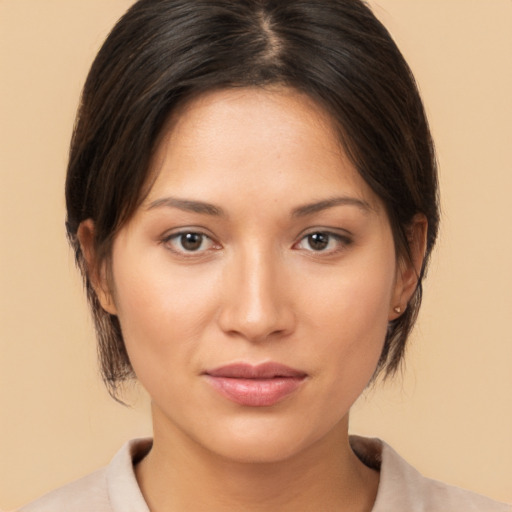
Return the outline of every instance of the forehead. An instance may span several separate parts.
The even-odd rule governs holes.
[[[229,194],[237,184],[238,193],[252,191],[254,196],[294,197],[296,201],[309,200],[316,194],[325,197],[335,187],[339,193],[347,191],[374,206],[380,206],[380,202],[356,170],[345,153],[336,125],[330,115],[316,102],[308,96],[288,87],[275,86],[267,88],[236,88],[214,91],[199,96],[181,105],[169,118],[163,129],[152,161],[151,172],[154,179],[147,201],[152,201],[160,194],[179,192],[212,200],[233,199]]]

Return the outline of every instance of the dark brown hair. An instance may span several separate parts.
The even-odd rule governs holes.
[[[72,139],[66,185],[67,232],[83,275],[96,326],[103,377],[111,394],[115,397],[118,384],[133,375],[117,317],[102,310],[91,283],[77,236],[79,224],[87,218],[95,221],[94,244],[99,263],[108,259],[116,233],[134,212],[146,192],[150,159],[163,124],[172,112],[187,99],[212,89],[282,84],[306,93],[325,109],[339,128],[341,141],[358,172],[385,204],[392,228],[398,257],[409,258],[407,231],[414,214],[421,213],[428,219],[427,250],[417,288],[404,313],[390,324],[377,370],[391,375],[399,366],[408,335],[416,319],[421,300],[421,281],[437,233],[439,216],[435,154],[424,110],[412,73],[388,32],[361,0],[140,0],[119,20],[96,57],[85,84]]]

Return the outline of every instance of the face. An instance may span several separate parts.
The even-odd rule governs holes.
[[[403,293],[390,226],[382,204],[350,164],[339,143],[328,116],[311,99],[288,88],[224,90],[207,94],[192,101],[169,121],[156,152],[152,169],[157,177],[144,203],[119,233],[112,248],[112,301],[103,299],[105,309],[118,315],[130,360],[138,378],[152,397],[155,434],[185,437],[205,449],[234,460],[273,461],[287,458],[346,430],[348,410],[370,380],[379,358],[390,318]]]

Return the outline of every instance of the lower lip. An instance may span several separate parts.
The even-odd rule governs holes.
[[[208,381],[214,388],[217,391],[226,398],[240,405],[254,407],[260,407],[271,406],[279,402],[296,391],[304,380],[302,377],[279,377],[267,379],[245,379],[221,377],[206,375]]]

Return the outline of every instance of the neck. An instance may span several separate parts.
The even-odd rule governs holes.
[[[136,467],[136,475],[143,494],[152,512],[169,512],[183,510],[218,512],[241,510],[249,512],[279,512],[315,510],[343,512],[348,511],[369,512],[374,502],[378,484],[378,473],[364,466],[354,454],[348,442],[348,418],[322,439],[302,452],[277,462],[246,462],[229,460],[204,448],[177,429],[159,429],[155,427],[153,449]]]

